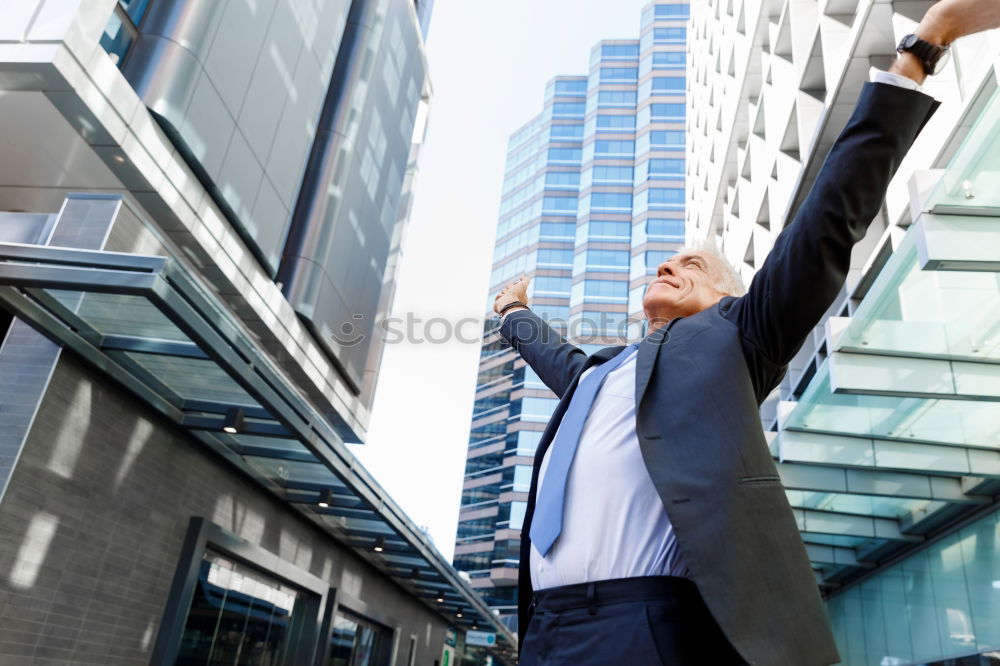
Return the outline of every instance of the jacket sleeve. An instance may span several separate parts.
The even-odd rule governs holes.
[[[551,391],[562,397],[577,374],[583,367],[587,357],[581,349],[569,343],[563,338],[542,319],[529,310],[518,310],[505,315],[500,327],[500,334],[513,346]]]
[[[811,190],[788,226],[781,232],[763,265],[754,278],[746,295],[731,302],[722,314],[738,326],[746,343],[774,364],[782,366],[788,363],[836,297],[846,280],[853,245],[864,237],[868,227],[878,213],[893,175],[921,129],[939,105],[932,98],[918,92],[887,84],[866,83],[847,125],[831,148]]]

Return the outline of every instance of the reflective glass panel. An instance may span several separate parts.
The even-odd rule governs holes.
[[[193,599],[181,638],[176,665],[181,666],[265,666],[292,665],[290,659],[290,629],[297,601],[303,593],[259,571],[211,552],[206,552],[200,568]]]

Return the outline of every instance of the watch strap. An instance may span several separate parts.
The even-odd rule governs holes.
[[[506,305],[498,312],[498,316],[502,317],[505,313],[512,309],[516,307],[521,307],[528,308],[527,304],[519,301],[514,301]]]

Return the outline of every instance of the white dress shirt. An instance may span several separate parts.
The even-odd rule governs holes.
[[[641,454],[636,428],[635,377],[637,351],[633,353],[622,365],[610,373],[597,394],[584,427],[566,484],[562,532],[545,557],[532,545],[529,565],[532,585],[536,590],[559,586],[610,579],[663,575],[690,577],[665,508],[650,478]],[[872,68],[869,80],[915,90],[921,88],[915,81],[900,75]],[[543,484],[552,447],[544,455],[540,470],[538,488]],[[670,446],[667,438],[657,445]],[[592,372],[591,367],[580,378]]]
[[[610,373],[597,394],[584,427],[567,481],[561,534],[545,557],[532,545],[530,567],[533,589],[539,589],[592,581],[654,575],[689,576],[678,548],[672,526],[659,496],[649,476],[640,451],[636,430],[635,375],[637,352],[633,352],[622,365]],[[543,457],[539,478],[539,489],[544,481],[552,446]],[[593,372],[591,367],[582,376]]]

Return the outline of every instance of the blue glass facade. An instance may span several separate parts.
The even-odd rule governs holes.
[[[639,39],[604,41],[592,47],[588,76],[558,76],[547,86],[543,111],[512,135],[509,140],[487,309],[500,288],[524,274],[532,278],[531,307],[589,352],[641,334],[642,294],[659,264],[684,243],[684,213],[687,3],[652,3],[643,11]],[[520,530],[525,510],[532,455],[557,400],[496,333],[490,314],[482,350],[457,538],[455,567],[468,572],[490,605],[514,623]]]

